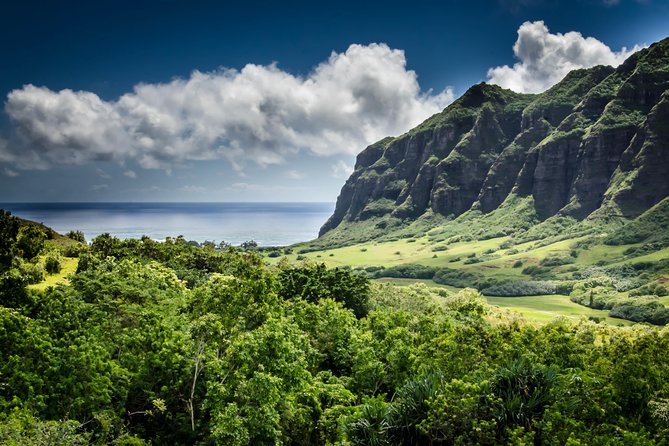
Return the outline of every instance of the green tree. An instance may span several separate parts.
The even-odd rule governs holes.
[[[1,272],[11,267],[13,258],[16,254],[16,239],[19,231],[18,220],[8,212],[0,209],[0,272]]]
[[[18,234],[16,246],[21,252],[23,257],[27,259],[31,259],[36,256],[37,256],[44,246],[47,236],[42,230],[35,225],[29,224],[21,227]]]

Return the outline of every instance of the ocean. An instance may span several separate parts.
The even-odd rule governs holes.
[[[72,230],[82,230],[88,242],[101,233],[108,233],[120,238],[138,238],[145,235],[157,240],[183,235],[185,239],[200,242],[207,240],[218,243],[222,241],[237,245],[245,241],[254,240],[261,246],[283,246],[316,238],[319,229],[334,211],[334,203],[253,203],[3,203],[0,207],[19,217],[42,223],[62,234]]]

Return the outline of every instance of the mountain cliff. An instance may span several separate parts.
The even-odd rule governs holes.
[[[434,221],[496,220],[495,232],[527,231],[531,225],[563,218],[575,222],[600,218],[634,219],[669,195],[669,38],[633,55],[617,68],[602,66],[572,71],[558,84],[541,94],[521,94],[483,83],[474,86],[447,108],[401,136],[382,140],[369,146],[358,155],[354,171],[341,190],[334,213],[321,229],[320,237],[343,243],[368,239],[422,222],[426,231]]]

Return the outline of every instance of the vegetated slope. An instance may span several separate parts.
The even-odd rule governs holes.
[[[478,237],[531,232],[534,225],[561,220],[573,223],[584,220],[602,222],[634,219],[669,195],[669,38],[633,55],[617,68],[601,66],[571,72],[557,85],[538,95],[520,94],[484,83],[473,86],[460,98],[444,110],[405,134],[395,138],[386,138],[368,147],[358,155],[354,172],[342,188],[334,213],[320,230],[320,246],[345,245],[390,234],[411,225],[424,231],[446,221],[467,222],[466,228],[472,230],[472,221],[485,219],[486,223],[477,227]]]
[[[399,287],[374,283],[346,268],[327,269],[321,264],[267,266],[251,245],[243,248],[194,247],[181,237],[158,242],[149,238],[121,240],[104,233],[82,248],[77,269],[68,283],[36,290],[25,287],[25,273],[20,267],[29,246],[44,238],[37,232],[20,231],[16,219],[0,211],[0,444],[5,445],[253,445],[285,444],[289,445],[544,444],[666,444],[669,376],[669,330],[652,327],[608,327],[584,320],[574,323],[563,319],[537,327],[509,312],[491,308],[471,289],[452,293],[423,286]]]

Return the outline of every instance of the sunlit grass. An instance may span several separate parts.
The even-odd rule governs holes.
[[[63,257],[61,263],[61,271],[56,274],[46,274],[45,279],[41,282],[36,284],[28,285],[28,289],[39,290],[44,290],[52,286],[69,283],[68,277],[76,272],[79,259],[77,258],[73,258]]]

